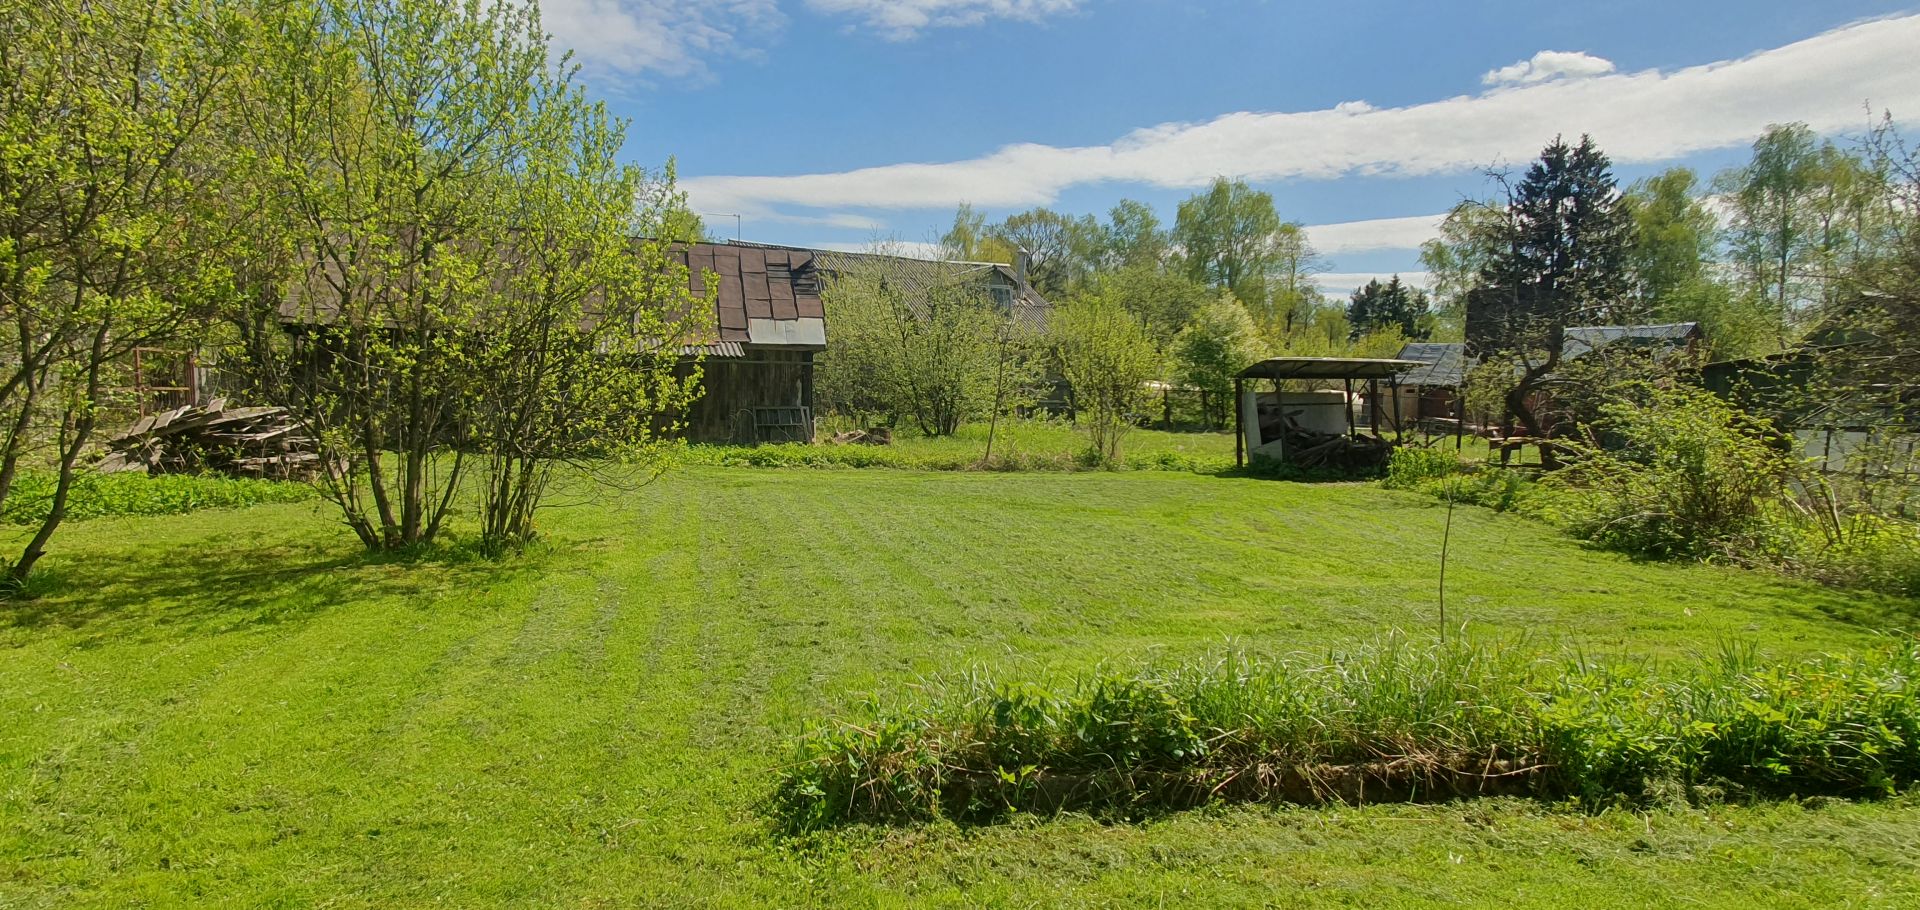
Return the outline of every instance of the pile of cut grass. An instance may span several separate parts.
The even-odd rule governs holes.
[[[912,704],[822,725],[803,737],[772,801],[785,826],[803,831],[850,822],[991,821],[1022,813],[1080,810],[1137,814],[1223,801],[1300,803],[1433,801],[1480,795],[1526,795],[1599,805],[1718,794],[1884,796],[1920,781],[1920,642],[1905,640],[1865,652],[1790,663],[1764,661],[1754,649],[1733,648],[1689,667],[1549,656],[1518,647],[1475,644],[1416,646],[1397,636],[1354,651],[1315,659],[1268,659],[1235,652],[1197,664],[1096,671],[1052,687],[976,673],[934,683]]]

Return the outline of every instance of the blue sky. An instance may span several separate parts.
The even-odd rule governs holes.
[[[1680,163],[1708,174],[1741,161],[1744,147],[1769,121],[1804,120],[1831,134],[1858,133],[1867,122],[1866,103],[1910,121],[1920,109],[1920,5],[1912,1],[1594,0],[1587,2],[1181,2],[1157,0],[542,0],[549,31],[579,54],[590,90],[632,121],[626,154],[651,167],[674,155],[696,210],[742,214],[745,239],[813,246],[859,246],[881,237],[912,243],[935,237],[965,200],[995,217],[1037,205],[1101,214],[1123,196],[1148,201],[1171,223],[1174,206],[1214,174],[1240,176],[1273,193],[1284,217],[1310,225],[1328,263],[1323,288],[1338,294],[1369,274],[1419,270],[1415,247],[1430,233],[1433,217],[1464,196],[1485,191],[1484,167],[1526,161],[1556,132],[1592,131],[1628,180]],[[731,236],[733,218],[708,217],[715,234]]]

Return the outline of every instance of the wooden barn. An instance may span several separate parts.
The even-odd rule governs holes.
[[[690,359],[697,354],[701,358],[703,394],[686,415],[686,435],[694,441],[726,444],[813,440],[813,372],[815,355],[826,348],[826,321],[822,294],[824,277],[812,250],[740,244],[696,243],[674,248],[674,258],[688,267],[692,291],[705,294],[708,280],[716,281],[711,341],[684,348]]]
[[[687,354],[701,357],[703,394],[686,416],[686,436],[696,442],[747,444],[812,440],[814,436],[814,360],[828,345],[828,322],[822,295],[836,277],[858,273],[879,276],[913,300],[934,286],[955,281],[975,282],[1026,326],[1043,330],[1050,304],[1035,291],[1016,267],[994,263],[931,260],[879,254],[808,249],[738,242],[677,245],[672,254],[689,268],[692,291],[706,293],[708,276],[717,282],[711,341],[686,347]]]

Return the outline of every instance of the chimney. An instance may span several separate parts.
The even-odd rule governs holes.
[[[1029,282],[1030,253],[1024,249],[1019,249],[1016,253],[1014,266],[1017,282],[1023,288],[1027,286]]]

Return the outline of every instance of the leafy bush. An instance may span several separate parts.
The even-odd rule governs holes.
[[[1663,388],[1634,383],[1619,398],[1601,407],[1601,420],[1593,427],[1598,443],[1570,446],[1571,466],[1549,477],[1554,485],[1581,493],[1570,500],[1567,518],[1574,533],[1612,549],[1654,557],[1700,557],[1721,555],[1743,560],[1776,549],[1765,542],[1779,536],[1794,466],[1777,431],[1707,391],[1690,387]]]
[[[1430,482],[1461,473],[1467,468],[1457,456],[1442,449],[1407,445],[1395,448],[1388,460],[1387,473],[1381,484],[1386,488],[1407,490],[1418,489]]]
[[[131,472],[104,474],[82,471],[76,472],[67,502],[67,519],[82,520],[104,517],[177,514],[206,509],[243,507],[263,503],[303,501],[314,497],[313,488],[301,484],[206,475],[170,475],[152,476]],[[47,516],[58,479],[52,472],[24,471],[18,475],[0,518],[15,525],[37,524]]]
[[[1801,572],[1829,584],[1874,590],[1920,598],[1920,523],[1882,516],[1858,515],[1849,520],[1846,535],[1835,538],[1809,534],[1801,535],[1802,555],[1794,560]]]
[[[1055,686],[998,680],[980,671],[926,686],[917,700],[889,708],[872,706],[856,721],[823,723],[802,738],[773,795],[771,806],[788,827],[806,829],[856,821],[995,820],[1017,813],[1085,809],[1127,813],[1181,808],[1219,800],[1304,802],[1429,800],[1497,794],[1579,799],[1589,805],[1642,801],[1672,791],[1703,799],[1721,793],[1881,796],[1920,780],[1920,645],[1908,640],[1864,654],[1772,663],[1738,648],[1688,667],[1595,663],[1488,645],[1417,646],[1395,636],[1348,654],[1274,660],[1234,652],[1195,664],[1097,670]]]

